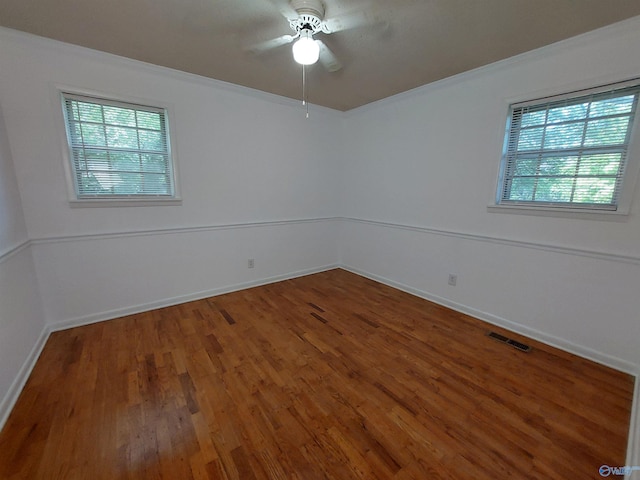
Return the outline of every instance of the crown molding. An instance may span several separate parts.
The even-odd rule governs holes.
[[[606,26],[547,45],[501,60],[453,75],[397,94],[353,109],[345,112],[345,116],[350,117],[409,99],[428,94],[435,91],[466,82],[494,73],[498,72],[552,55],[560,53],[572,48],[577,48],[589,43],[607,40],[613,36],[632,34],[637,35],[640,28],[640,16],[636,16]],[[624,80],[639,76],[639,71],[631,69],[627,74],[619,75],[613,79],[610,75],[606,75],[586,85],[592,86],[602,83]]]
[[[275,104],[300,110],[300,101],[295,99],[232,83],[200,75],[142,61],[53,39],[5,27],[0,27],[0,40],[17,42],[29,45],[40,50],[47,50],[58,53],[100,62],[106,62],[117,67],[127,68],[155,75],[160,75],[176,80],[224,91],[251,98],[268,103]],[[310,103],[316,112],[325,114],[342,116],[343,112],[326,107]]]

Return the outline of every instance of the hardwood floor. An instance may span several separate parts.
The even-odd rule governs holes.
[[[307,479],[597,479],[599,465],[624,466],[633,384],[631,376],[513,334],[508,335],[534,347],[528,354],[486,337],[489,329],[505,334],[503,330],[342,270],[331,271],[52,334],[0,438],[0,479]]]

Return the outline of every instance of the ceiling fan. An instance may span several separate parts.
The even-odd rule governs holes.
[[[294,58],[297,62],[303,65],[311,65],[319,61],[328,72],[336,72],[344,66],[322,40],[313,37],[317,34],[332,34],[340,31],[365,25],[375,23],[375,17],[365,11],[329,19],[325,19],[325,6],[321,0],[271,0],[289,22],[290,27],[295,34],[288,34],[253,45],[249,50],[256,54],[260,54],[272,49],[295,42],[292,49]]]

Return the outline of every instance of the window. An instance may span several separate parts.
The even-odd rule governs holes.
[[[497,200],[499,205],[532,206],[607,211],[616,211],[619,206],[625,179],[631,159],[629,155],[632,133],[640,89],[640,85],[637,81],[535,101],[512,105],[508,122]]]
[[[159,200],[175,198],[173,167],[168,131],[166,109],[145,106],[66,93],[62,93],[62,100],[76,200],[106,199],[111,200],[127,200],[136,199]]]

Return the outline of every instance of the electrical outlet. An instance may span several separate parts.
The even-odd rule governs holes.
[[[457,282],[457,275],[451,274],[449,274],[448,280],[448,284],[452,286],[456,286]]]
[[[254,268],[254,259],[248,259],[248,268]]]

